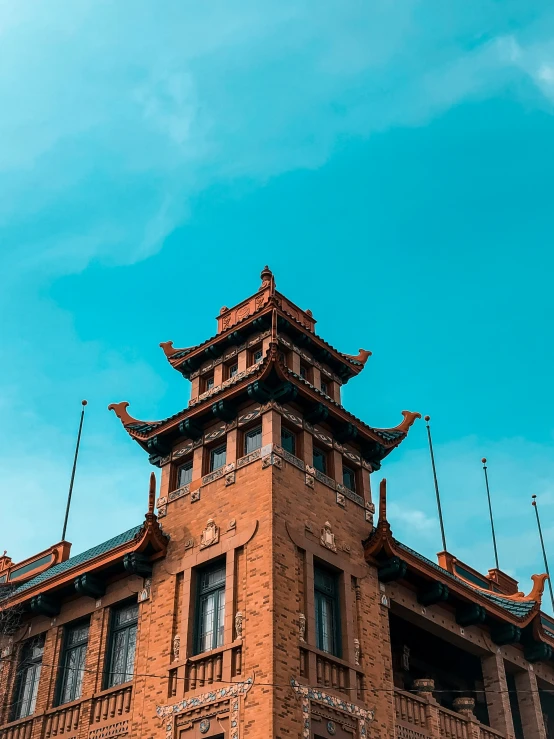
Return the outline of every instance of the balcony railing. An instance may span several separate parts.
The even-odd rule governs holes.
[[[33,726],[35,719],[33,716],[14,722],[10,725],[0,730],[0,739],[31,739],[33,732]]]
[[[112,719],[120,720],[127,717],[131,709],[132,687],[129,683],[103,692],[93,697],[90,718],[91,730],[112,722]]]
[[[395,739],[478,739],[506,739],[502,733],[477,721],[470,710],[469,713],[459,713],[441,706],[432,696],[432,680],[421,680],[420,683],[427,683],[427,687],[418,695],[395,688],[394,695],[395,717]]]
[[[430,736],[427,731],[426,700],[420,697],[407,692],[399,690],[395,690],[394,700],[395,706],[395,716],[397,727],[407,731],[397,732],[397,736],[410,736],[410,732],[419,736],[426,737]]]
[[[44,723],[44,739],[61,736],[69,738],[72,733],[76,733],[80,723],[82,703],[81,702],[68,706],[62,706],[50,712],[47,712]]]
[[[185,694],[214,684],[223,681],[227,682],[242,674],[242,642],[238,640],[231,645],[222,647],[207,653],[192,656],[172,667],[169,672],[168,698],[180,698]]]
[[[305,678],[311,683],[321,687],[335,690],[351,697],[355,697],[359,700],[363,700],[364,695],[363,674],[360,668],[356,669],[353,665],[346,661],[316,649],[305,643],[300,649],[300,675]]]

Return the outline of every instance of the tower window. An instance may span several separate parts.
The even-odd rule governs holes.
[[[226,464],[226,445],[222,445],[216,448],[215,448],[210,451],[210,464],[209,471],[213,471],[218,469],[222,467]]]
[[[231,378],[238,374],[238,363],[236,362],[228,366],[228,378]]]
[[[263,427],[259,426],[244,433],[244,454],[246,455],[256,450],[261,448],[262,444],[262,428]]]
[[[31,640],[24,644],[21,652],[16,689],[16,698],[13,710],[13,720],[20,719],[33,714],[35,709],[42,663],[44,648],[44,635],[38,638]]]
[[[327,455],[325,451],[319,448],[314,446],[313,451],[313,467],[317,470],[326,475],[327,469]]]
[[[193,464],[192,459],[185,461],[178,469],[177,478],[177,487],[181,487],[192,482]]]
[[[81,623],[67,628],[64,635],[64,642],[61,661],[61,682],[59,696],[59,705],[77,700],[81,697],[89,632],[89,623]]]
[[[212,389],[214,386],[214,378],[213,374],[207,376],[204,380],[204,391],[208,391]]]
[[[282,427],[281,430],[281,445],[283,449],[291,454],[296,455],[296,435],[290,431],[286,428]]]
[[[343,485],[348,489],[355,492],[356,488],[356,475],[355,471],[351,468],[343,464]]]
[[[326,381],[322,380],[321,381],[321,391],[326,395],[328,395],[328,385]]]
[[[302,364],[300,366],[300,377],[303,379],[308,380],[308,369],[306,365]]]
[[[108,672],[106,682],[106,689],[129,681],[133,678],[138,619],[138,603],[129,603],[114,610],[112,614],[112,621],[108,653],[109,657],[108,664]]]
[[[225,563],[218,563],[217,565],[198,571],[198,590],[196,620],[196,652],[201,653],[222,646],[224,641],[225,593],[225,584],[226,576]]]
[[[328,570],[314,566],[314,594],[315,608],[316,642],[317,648],[336,656],[340,656],[340,632],[339,628],[340,620],[340,613],[338,593],[338,577]]]

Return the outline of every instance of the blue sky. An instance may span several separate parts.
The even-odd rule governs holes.
[[[547,544],[554,558],[554,450],[552,398],[551,277],[554,268],[552,214],[554,147],[554,12],[550,2],[510,0],[331,2],[177,2],[25,1],[0,4],[0,408],[1,544],[16,561],[59,540],[81,398],[90,401],[68,535],[76,552],[133,525],[144,516],[150,468],[145,454],[130,442],[106,405],[126,399],[137,418],[163,418],[186,405],[188,384],[168,366],[158,344],[169,339],[185,347],[213,335],[218,308],[238,301],[258,288],[260,269],[269,262],[280,290],[316,315],[319,334],[347,353],[365,347],[374,352],[364,373],[345,389],[345,405],[373,426],[395,426],[404,408],[431,414],[449,549],[479,569],[493,566],[480,459],[488,456],[501,566],[521,579],[522,590],[529,590],[531,573],[543,570],[529,496],[539,494]],[[388,479],[394,534],[431,557],[441,547],[424,426],[422,421],[381,469]]]

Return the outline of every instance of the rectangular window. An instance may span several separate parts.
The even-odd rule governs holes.
[[[347,466],[343,464],[343,485],[348,489],[355,492],[356,488],[356,474],[354,470]]]
[[[322,380],[321,381],[321,391],[326,395],[328,395],[328,385],[326,381]]]
[[[261,347],[257,348],[252,351],[252,364],[255,364],[261,361],[263,357],[263,352]]]
[[[215,566],[198,571],[198,591],[196,621],[196,653],[202,653],[224,645],[225,590],[226,570],[224,562],[220,562]]]
[[[15,701],[13,709],[13,720],[19,719],[32,715],[35,709],[42,663],[44,648],[44,634],[34,639],[30,640],[23,645],[20,658],[15,694]]]
[[[244,454],[246,455],[262,447],[262,426],[257,427],[244,433]]]
[[[237,364],[236,362],[228,366],[228,378],[231,378],[238,374],[238,362]]]
[[[212,375],[208,375],[204,380],[204,390],[205,392],[211,390],[214,386],[214,376]]]
[[[131,603],[118,608],[113,611],[108,656],[108,671],[105,688],[109,688],[129,681],[133,678],[138,618],[138,603]]]
[[[313,449],[313,467],[317,470],[326,475],[327,469],[327,456],[326,452],[319,448],[314,446]]]
[[[296,437],[294,433],[290,431],[286,428],[282,427],[281,432],[281,445],[284,450],[296,456]]]
[[[181,487],[187,484],[189,484],[192,480],[193,462],[192,459],[187,461],[178,468],[177,477],[177,487]]]
[[[63,648],[60,666],[61,671],[60,680],[59,705],[78,700],[81,696],[89,632],[89,623],[81,623],[77,625],[67,627],[65,631]]]
[[[333,573],[315,565],[314,573],[315,616],[316,628],[316,645],[318,649],[340,657],[341,650],[339,634],[340,616],[338,593],[338,577]]]
[[[300,367],[300,377],[303,379],[308,380],[308,369],[305,364],[301,364]]]
[[[222,467],[226,464],[226,445],[222,445],[210,451],[210,463],[209,472],[214,471]]]

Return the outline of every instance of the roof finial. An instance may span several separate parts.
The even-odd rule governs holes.
[[[148,513],[151,515],[153,514],[155,505],[156,485],[156,480],[155,473],[151,471],[149,485],[148,509]]]
[[[267,265],[263,269],[261,273],[261,277],[262,283],[260,290],[264,289],[271,286],[272,286],[274,290],[274,279],[273,274]]]

